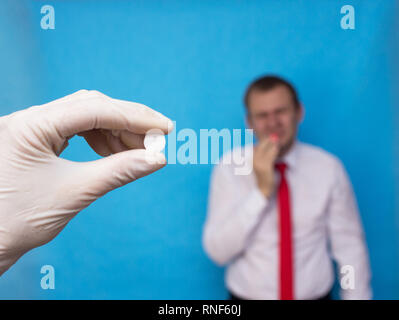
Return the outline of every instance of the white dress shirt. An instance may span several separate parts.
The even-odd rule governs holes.
[[[296,141],[286,155],[281,160],[288,165],[286,175],[290,190],[294,272],[294,299],[316,299],[327,294],[335,280],[332,259],[337,263],[339,280],[344,276],[353,276],[354,289],[341,286],[341,299],[371,299],[370,273],[367,248],[355,197],[349,180],[345,170],[339,159],[320,148]],[[235,175],[234,164],[225,165],[221,162],[214,169],[212,174],[207,216],[203,232],[203,246],[208,256],[219,265],[227,265],[225,279],[227,288],[234,294],[245,299],[279,299],[279,247],[278,208],[276,200],[276,191],[268,200],[258,189],[253,171],[248,175]],[[252,152],[245,152],[245,163],[252,163]],[[344,273],[340,273],[341,268],[347,265],[353,267],[351,275],[343,269]],[[279,175],[276,171],[276,187],[279,182]],[[236,148],[232,152],[242,152],[241,148]],[[251,144],[243,148],[254,148]]]

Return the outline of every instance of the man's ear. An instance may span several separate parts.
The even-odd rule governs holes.
[[[297,114],[297,123],[299,123],[303,122],[305,114],[305,112],[304,105],[301,103],[300,102]]]

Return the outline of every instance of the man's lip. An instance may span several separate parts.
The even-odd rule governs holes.
[[[279,142],[280,140],[280,136],[277,134],[273,133],[269,135],[269,139],[274,142]]]

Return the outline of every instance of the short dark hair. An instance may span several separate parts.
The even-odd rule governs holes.
[[[284,86],[290,91],[295,107],[299,109],[299,104],[300,106],[298,95],[295,89],[291,83],[284,79],[280,77],[273,75],[267,75],[259,78],[253,81],[248,87],[245,94],[244,99],[244,103],[248,111],[249,109],[249,97],[252,91],[268,91],[273,89],[279,86]]]

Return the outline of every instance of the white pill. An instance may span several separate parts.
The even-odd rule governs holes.
[[[164,150],[166,142],[164,134],[160,129],[152,129],[148,131],[147,132],[144,139],[144,145],[146,149],[147,150],[155,152],[160,152]]]

